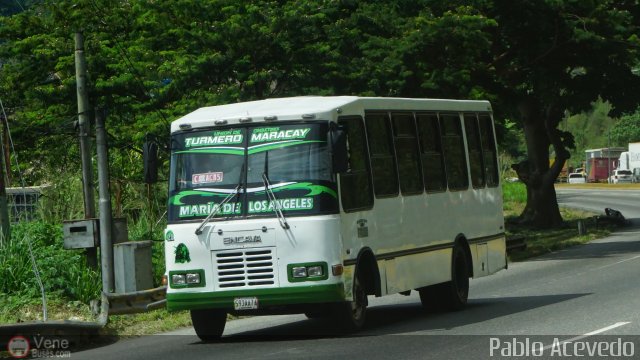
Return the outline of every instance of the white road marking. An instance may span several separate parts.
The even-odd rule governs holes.
[[[619,261],[614,263],[608,264],[594,269],[597,270],[598,270],[616,265],[622,263],[640,258],[640,255],[638,255],[636,256],[622,260]]]
[[[595,330],[587,333],[576,337],[561,341],[559,344],[562,345],[562,344],[576,341],[595,335],[608,331],[612,329],[626,325],[630,323],[631,322],[618,322],[614,324],[597,330]],[[543,351],[553,347],[553,346],[557,346],[559,345],[555,343],[547,346],[542,349]]]

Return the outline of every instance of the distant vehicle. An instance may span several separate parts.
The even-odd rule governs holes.
[[[579,172],[575,172],[577,173],[570,173],[568,177],[567,182],[570,184],[575,184],[586,183],[586,178],[583,173]]]
[[[634,171],[632,170],[636,168],[640,168],[640,142],[636,142],[632,143],[629,143],[628,150],[620,154],[619,163],[616,169],[623,170],[629,170]]]
[[[587,162],[587,169],[586,173],[588,182],[608,182],[610,176],[613,170],[617,168],[616,159],[602,158],[590,158]]]
[[[621,147],[611,147],[613,148],[590,149],[585,151],[586,159],[585,164],[587,179],[588,182],[608,182],[613,170],[618,169],[625,169],[618,166],[619,158],[621,153],[628,149]]]
[[[640,168],[634,168],[633,171],[633,177],[632,182],[636,183],[640,183]]]
[[[609,179],[609,183],[617,184],[618,183],[629,183],[633,182],[633,173],[629,170],[614,170],[613,173]]]

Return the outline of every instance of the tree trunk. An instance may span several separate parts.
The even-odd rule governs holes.
[[[557,201],[554,185],[555,180],[559,174],[569,156],[561,141],[560,134],[556,128],[562,114],[551,106],[545,109],[536,102],[528,99],[520,104],[519,108],[523,123],[523,127],[527,146],[528,159],[513,166],[521,180],[527,186],[527,204],[519,219],[521,223],[540,228],[551,228],[560,226],[563,222]],[[550,145],[553,145],[556,155],[554,163],[550,166],[549,151]]]

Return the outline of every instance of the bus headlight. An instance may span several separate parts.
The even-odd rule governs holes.
[[[319,277],[324,275],[322,266],[318,265],[314,266],[307,267],[307,271],[308,277]]]
[[[189,284],[199,284],[200,282],[200,274],[198,273],[187,273],[186,276],[186,283]]]
[[[328,279],[328,266],[326,262],[315,262],[311,263],[307,263],[289,264],[287,266],[288,275],[289,282],[317,281],[326,280]]]
[[[307,268],[305,267],[293,267],[292,272],[292,276],[295,278],[305,278],[308,276],[307,273]]]
[[[171,280],[172,284],[177,285],[185,285],[186,283],[186,278],[185,274],[173,274],[171,278]]]
[[[193,270],[189,270],[169,271],[170,288],[174,288],[206,287],[205,275],[204,270],[200,269],[194,269]]]

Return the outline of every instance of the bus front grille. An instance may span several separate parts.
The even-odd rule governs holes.
[[[272,249],[257,249],[248,249],[228,250],[214,253],[215,273],[216,271],[215,281],[219,288],[231,288],[248,287],[276,285],[276,278],[274,273],[275,263],[275,256]]]

